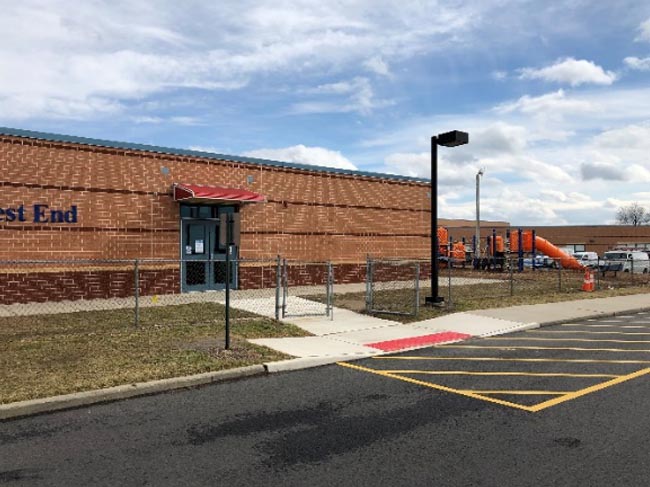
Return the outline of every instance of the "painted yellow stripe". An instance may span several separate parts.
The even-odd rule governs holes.
[[[650,361],[644,360],[608,360],[586,359],[558,359],[536,358],[517,358],[483,357],[432,357],[410,356],[374,356],[373,359],[384,360],[429,360],[452,361],[493,361],[516,362],[547,362],[570,363],[598,363],[621,364],[650,364]]]
[[[526,330],[526,333],[532,333],[539,334],[537,333],[562,334],[583,334],[606,335],[629,335],[634,336],[643,335],[647,336],[650,335],[650,332],[628,332],[606,331],[593,331],[575,330],[577,331],[569,330]]]
[[[462,391],[447,387],[418,380],[389,373],[344,362],[339,362],[338,365],[345,367],[399,380],[439,390],[453,393],[502,405],[530,412],[532,411],[531,407],[497,399],[471,392]]]
[[[542,377],[557,377],[580,378],[614,378],[619,377],[622,375],[610,374],[582,374],[560,373],[544,373],[522,372],[495,372],[473,371],[433,371],[411,370],[387,370],[386,372],[397,374],[411,374],[434,375],[457,375],[480,376],[519,376]]]
[[[525,390],[461,390],[461,392],[469,392],[477,394],[487,394],[522,395],[563,395],[570,394],[574,391],[547,391]]]
[[[498,337],[492,338],[485,338],[485,340],[497,341],[501,340],[516,341],[557,341],[564,342],[568,341],[575,342],[594,342],[617,343],[650,343],[650,340],[627,340],[605,339],[598,339],[576,338],[553,338],[521,337],[504,338]]]
[[[443,349],[455,348],[470,349],[503,350],[561,350],[585,352],[613,352],[636,353],[650,353],[650,350],[620,349],[594,348],[561,347],[544,347],[522,346],[504,346],[500,347],[494,346],[455,345],[446,345],[438,348]]]
[[[650,368],[646,368],[630,374],[599,384],[568,394],[562,397],[556,398],[536,405],[531,407],[530,411],[537,412],[544,409],[585,395],[594,392],[643,376],[650,373]]]

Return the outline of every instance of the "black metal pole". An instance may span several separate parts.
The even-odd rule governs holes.
[[[437,136],[431,136],[431,188],[430,192],[431,198],[431,296],[425,298],[425,303],[431,305],[438,305],[444,301],[443,297],[438,296],[439,291],[438,280],[439,269],[438,256],[438,249],[439,247],[438,240],[437,205],[437,152],[438,140]]]
[[[231,214],[226,214],[226,253],[225,262],[226,266],[225,299],[225,349],[230,350],[230,283],[231,275],[230,268],[231,260],[230,262],[231,241],[232,237],[231,232]],[[214,265],[214,261],[213,263],[210,265]]]

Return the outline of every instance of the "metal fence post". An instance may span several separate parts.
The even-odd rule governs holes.
[[[508,263],[510,276],[510,297],[514,296],[514,286],[513,267],[513,263],[512,259],[509,259]]]
[[[416,317],[419,313],[420,293],[419,283],[420,279],[420,263],[416,261],[415,266],[415,315]]]
[[[326,310],[327,314],[330,318],[330,320],[333,320],[333,284],[334,280],[333,275],[333,268],[332,264],[329,260],[327,263],[327,306]]]
[[[225,299],[225,348],[226,350],[230,349],[230,278],[231,280],[230,266],[231,262],[230,257],[230,252],[231,248],[230,243],[227,243],[226,250],[226,257],[225,261],[226,267]]]
[[[280,311],[281,307],[280,298],[280,289],[282,280],[281,277],[281,258],[279,254],[276,259],[276,279],[275,302],[275,319],[278,320],[280,319]]]
[[[365,278],[366,288],[366,296],[365,300],[366,308],[366,312],[369,313],[371,308],[370,304],[371,294],[371,263],[369,254],[367,254],[366,259],[366,274]]]
[[[373,292],[374,278],[374,263],[372,259],[368,257],[367,285],[367,312],[371,313],[374,307],[374,302],[373,304],[374,298]]]
[[[601,259],[597,258],[597,265],[595,270],[596,272],[596,278],[597,284],[596,282],[597,290],[599,290],[601,289],[600,282],[600,273],[601,268],[600,264],[600,260]]]
[[[135,327],[139,327],[139,267],[139,262],[137,258],[134,262],[134,286],[135,308],[135,314],[134,318],[135,322]]]
[[[282,308],[282,318],[286,317],[288,286],[287,262],[286,258],[283,260],[283,268],[282,273],[283,285]]]
[[[562,264],[561,260],[558,260],[558,289],[560,293],[562,290]]]

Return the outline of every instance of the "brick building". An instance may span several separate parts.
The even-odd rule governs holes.
[[[273,259],[278,255],[294,260],[336,262],[353,278],[359,278],[367,253],[377,257],[429,257],[430,242],[429,180],[400,176],[312,166],[157,147],[0,128],[0,162],[2,193],[0,204],[0,260],[182,259],[197,260],[183,268],[172,262],[165,269],[141,273],[147,288],[154,292],[176,289],[188,290],[217,289],[225,284],[204,260],[225,260],[225,218],[232,219],[233,254],[242,260]],[[73,297],[98,297],[111,293],[106,286],[132,278],[116,270],[77,274],[53,265],[16,276],[6,267],[3,281],[17,297],[25,289],[32,295],[58,292],[65,283],[88,278],[85,287],[98,290],[95,294]],[[236,274],[240,284],[246,280],[246,268]]]

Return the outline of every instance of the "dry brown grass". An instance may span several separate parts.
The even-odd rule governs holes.
[[[145,381],[219,370],[249,365],[286,358],[283,354],[248,343],[247,338],[302,336],[308,334],[299,328],[238,310],[231,311],[231,349],[224,350],[224,307],[213,303],[191,304],[142,309],[139,329],[133,328],[133,310],[121,310],[82,312],[63,314],[0,318],[0,403],[4,403]]]

